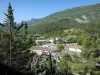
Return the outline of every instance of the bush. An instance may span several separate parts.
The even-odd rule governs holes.
[[[60,53],[64,48],[65,47],[61,44],[57,44],[57,48]]]

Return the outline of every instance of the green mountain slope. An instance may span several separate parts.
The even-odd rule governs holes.
[[[85,6],[77,7],[69,9],[67,9],[63,11],[57,12],[46,17],[40,21],[40,23],[43,22],[51,22],[57,20],[59,20],[65,18],[78,18],[82,19],[83,14],[84,15],[88,18],[86,19],[100,18],[100,4],[93,4],[95,5]]]
[[[75,27],[78,27],[76,26],[82,23],[87,23],[91,21],[92,20],[99,20],[100,18],[100,4],[95,4],[93,5],[85,6],[77,7],[69,9],[67,9],[63,11],[57,12],[46,17],[42,19],[33,27],[35,29],[33,30],[39,33],[43,33],[52,31],[57,30],[67,29]]]

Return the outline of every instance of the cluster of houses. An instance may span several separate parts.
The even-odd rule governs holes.
[[[65,53],[74,52],[81,53],[82,52],[80,47],[76,44],[74,43],[70,43],[70,44],[66,42],[67,43],[63,43],[64,48],[63,52],[58,52],[57,49],[57,44],[54,43],[54,40],[36,40],[36,42],[37,46],[34,46],[30,48],[31,53],[32,52],[36,52],[37,54],[37,55],[41,56],[42,54],[42,58],[45,62],[46,61],[49,55],[50,52],[52,56],[53,61],[54,60],[56,60],[56,62],[59,62],[59,59],[63,59],[62,58]],[[97,62],[96,64],[96,68],[100,69],[100,62]],[[64,40],[60,38],[56,38],[56,41],[60,40],[59,39],[64,41]]]
[[[39,55],[44,55],[48,56],[50,52],[52,56],[56,59],[63,57],[61,56],[63,55],[59,52],[57,52],[57,44],[55,44],[53,39],[51,40],[36,40],[36,42],[37,46],[34,46],[30,48],[31,52],[36,52],[38,56]],[[64,53],[68,51],[78,52],[82,52],[81,51],[77,46],[78,45],[64,43],[64,49],[65,47],[64,51],[66,51]],[[65,41],[61,38],[57,38],[55,39],[56,41],[60,40]]]
[[[47,44],[40,46],[34,46],[29,49],[32,51],[33,53],[33,51],[37,53],[37,55],[49,55],[49,51],[51,53],[55,53],[57,49],[56,48],[56,44],[50,43],[52,44]]]
[[[57,44],[55,44],[53,39],[49,40],[36,40],[36,45],[38,46],[33,46],[30,48],[31,52],[36,52],[38,56],[39,55],[40,56],[41,54],[44,59],[49,55],[50,52],[52,56],[52,57],[57,60],[58,60],[59,56],[61,59],[59,52],[57,55],[56,49],[57,51],[56,45]],[[57,41],[60,39],[58,38],[54,39]]]

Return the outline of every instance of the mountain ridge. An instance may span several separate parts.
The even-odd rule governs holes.
[[[37,19],[33,18],[30,20],[26,20],[25,23],[26,21],[28,25],[33,25],[39,21],[41,19]]]
[[[40,20],[35,24],[34,23],[33,30],[36,31],[38,33],[43,33],[52,31],[56,30],[54,31],[61,29],[59,30],[66,29],[67,29],[75,27],[80,24],[83,23],[87,23],[93,20],[99,20],[100,18],[100,3],[96,4],[87,6],[76,7],[71,9],[69,9],[62,11],[54,13],[48,16],[43,18]]]

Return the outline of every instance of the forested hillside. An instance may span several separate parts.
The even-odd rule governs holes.
[[[83,23],[88,23],[92,21],[90,20],[99,20],[100,18],[100,4],[93,4],[95,5],[84,6],[73,8],[64,10],[64,11],[57,12],[46,17],[45,17],[42,19],[37,23],[35,25],[33,28],[33,30],[39,33],[43,33],[42,34],[46,32],[46,33],[52,31],[66,29],[77,27],[77,25],[79,25]],[[39,32],[40,31],[42,32]]]

